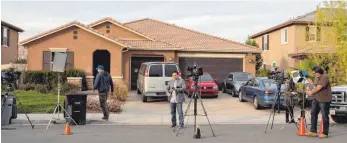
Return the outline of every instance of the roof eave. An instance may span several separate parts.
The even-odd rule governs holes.
[[[296,24],[297,25],[306,25],[311,24],[314,22],[304,21],[289,21],[278,25],[265,30],[250,36],[251,39],[257,38],[258,37],[272,32],[283,28],[286,27]]]
[[[24,30],[18,27],[4,21],[1,21],[1,25],[3,25],[10,28],[19,32],[24,32]]]

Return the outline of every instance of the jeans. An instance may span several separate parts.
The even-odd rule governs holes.
[[[317,133],[317,124],[318,116],[319,112],[321,112],[323,120],[323,134],[328,135],[329,131],[329,114],[330,102],[320,102],[314,99],[313,99],[312,103],[311,116],[311,132]]]
[[[290,105],[287,107],[286,108],[285,116],[286,120],[285,118],[286,122],[288,122],[294,120],[293,113],[294,113],[293,109],[294,107]],[[289,116],[290,114],[290,118],[289,120]]]
[[[107,99],[108,93],[99,93],[99,96],[100,106],[103,112],[103,116],[107,118],[109,117],[109,114],[107,104]]]
[[[183,112],[182,105],[183,103],[181,102],[179,103],[170,103],[171,117],[171,121],[173,125],[176,125],[176,109],[177,109],[179,117],[179,122],[180,126],[183,126],[184,125],[184,121]]]

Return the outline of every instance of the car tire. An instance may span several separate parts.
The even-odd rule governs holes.
[[[335,122],[339,124],[346,124],[347,122],[347,116],[343,116],[331,115],[331,117],[333,120]]]
[[[189,93],[187,94],[189,99],[190,98],[192,97],[192,94]]]
[[[142,94],[142,102],[147,102],[147,96],[144,96],[146,95],[142,93],[141,96]]]
[[[239,100],[240,102],[244,102],[246,101],[242,98],[243,96],[241,90],[239,93]]]
[[[222,87],[222,91],[223,93],[227,93],[226,90],[226,88],[224,84]]]
[[[219,96],[220,95],[216,95],[215,98],[218,98]]]
[[[231,93],[232,95],[232,97],[237,97],[237,95],[235,89],[236,88],[234,88]]]
[[[254,109],[258,110],[262,108],[261,107],[259,104],[258,98],[259,97],[255,96],[254,95],[253,102]]]
[[[137,94],[140,95],[141,95],[141,92],[138,88],[137,90]]]

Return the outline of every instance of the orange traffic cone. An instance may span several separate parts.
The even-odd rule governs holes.
[[[66,123],[66,125],[65,130],[63,135],[71,135],[72,134],[71,131],[70,123]]]
[[[305,122],[305,118],[303,117],[301,117],[300,120],[300,124],[299,131],[297,133],[298,136],[305,136],[306,132]]]
[[[320,124],[319,133],[322,134],[323,134],[323,119],[320,120]]]

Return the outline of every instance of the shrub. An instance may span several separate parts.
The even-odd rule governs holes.
[[[18,59],[16,60],[12,63],[19,64],[27,64],[27,60],[25,59]]]
[[[87,101],[87,108],[88,112],[92,111],[93,112],[100,112],[101,110],[100,106],[99,97],[97,96],[88,96]],[[107,101],[107,105],[109,110],[109,112],[121,112],[122,107],[123,103],[120,101],[116,99],[112,98],[113,97],[109,95],[109,97]]]
[[[264,69],[260,69],[258,75],[257,73],[257,77],[268,77],[270,73],[270,70]]]
[[[77,69],[73,69],[68,71],[67,72],[66,76],[69,77],[82,77],[82,91],[84,91],[88,90],[87,82],[85,72],[83,70]]]
[[[116,98],[117,99],[123,101],[125,101],[128,96],[128,89],[126,85],[125,85],[123,81],[119,82],[114,85],[114,95]]]
[[[37,84],[36,86],[35,84],[35,90],[43,94],[45,94],[49,93],[49,91],[46,85],[41,84]]]
[[[24,84],[20,86],[19,89],[22,90],[28,91],[31,90],[35,90],[35,84]]]
[[[63,83],[65,84],[61,84],[60,91],[60,93],[61,95],[65,95],[71,93],[76,93],[79,89],[80,88],[76,85],[68,83]],[[57,94],[58,92],[58,85],[56,84],[54,84],[52,90],[50,92],[53,94]]]

